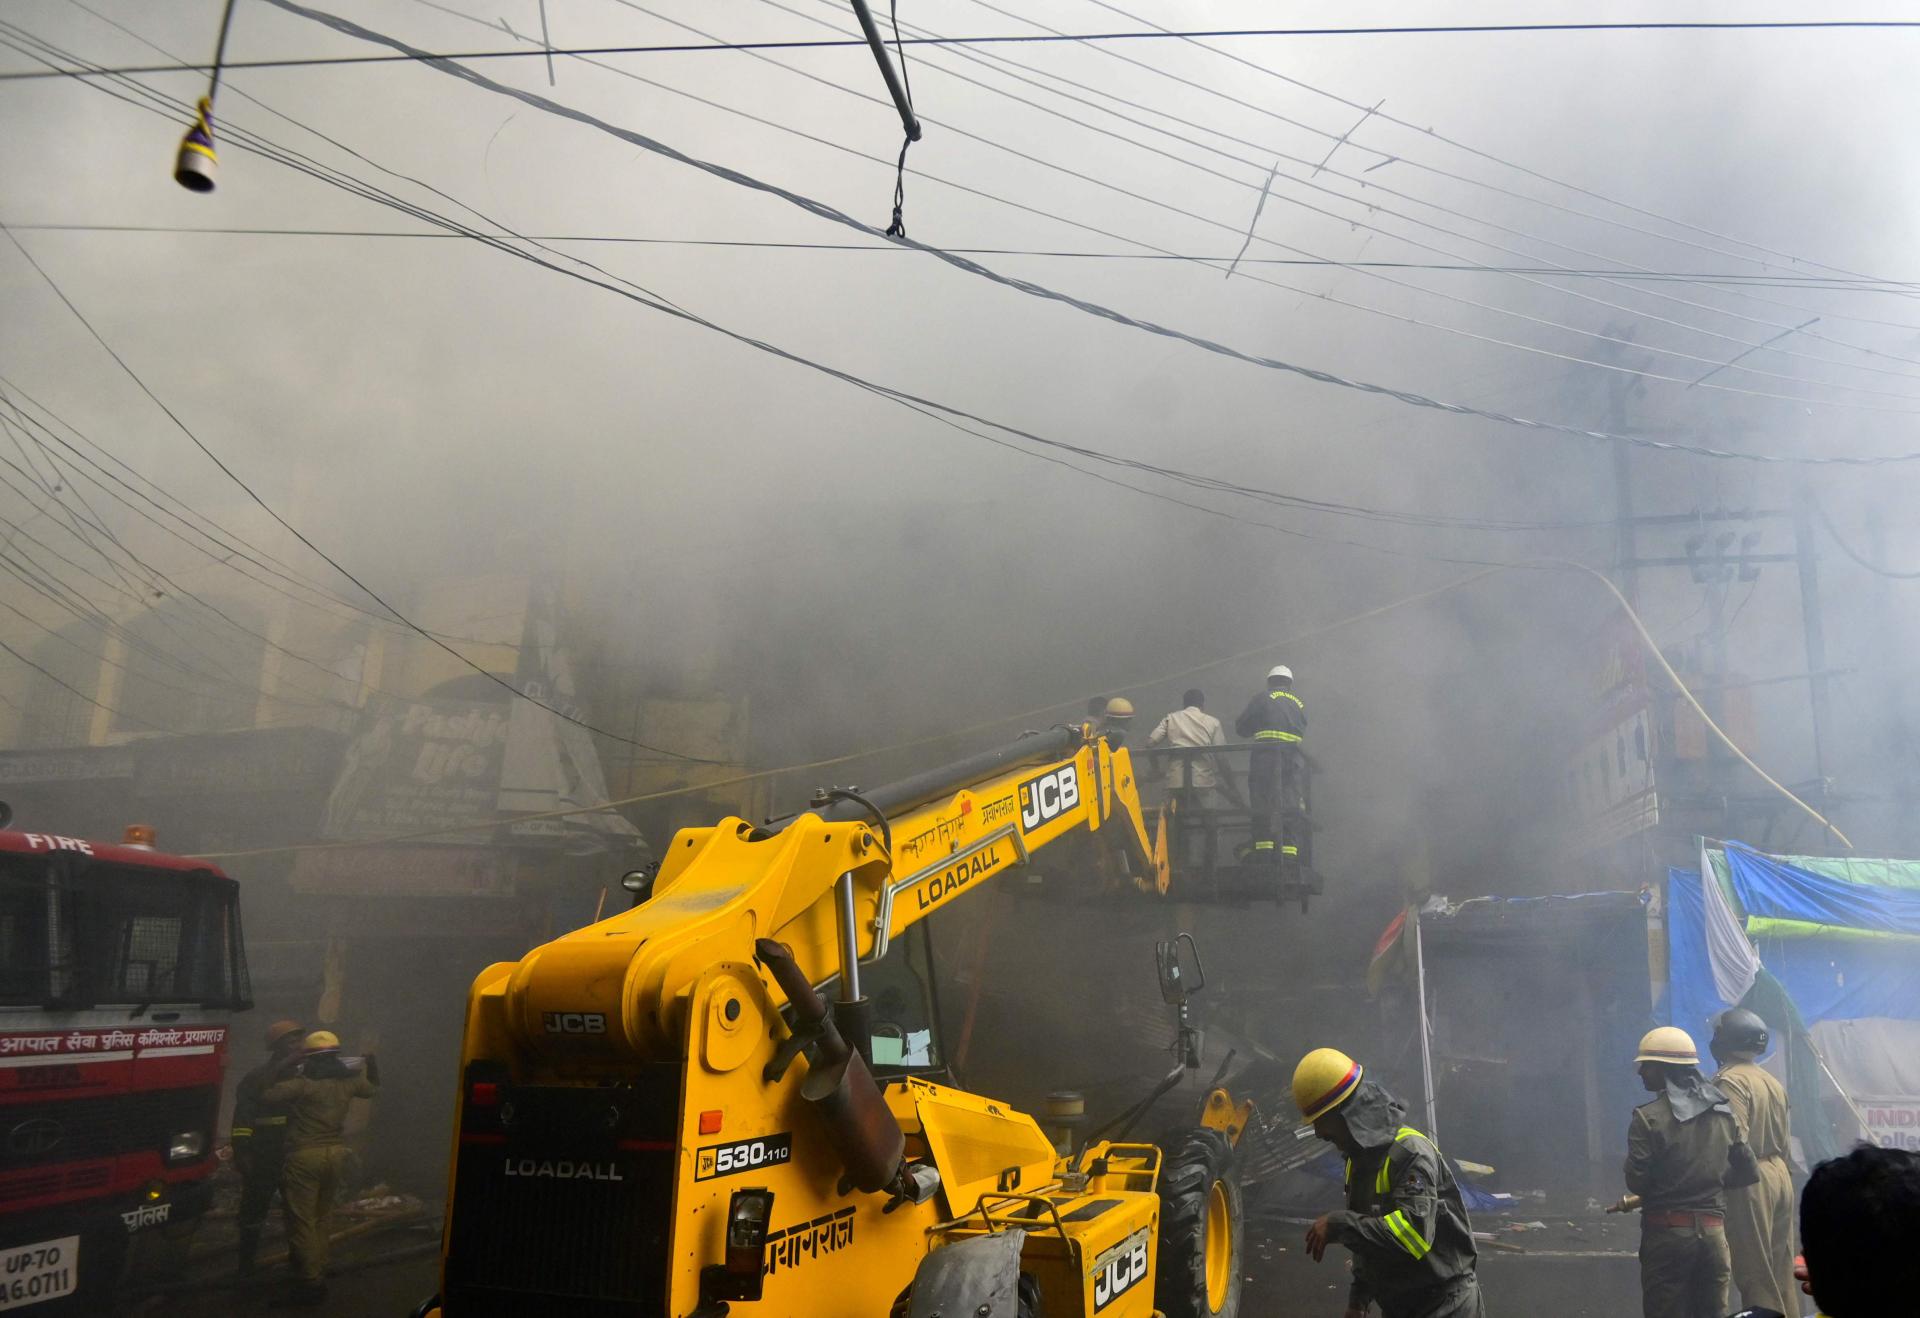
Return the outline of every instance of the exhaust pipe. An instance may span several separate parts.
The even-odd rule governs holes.
[[[886,1103],[862,1056],[841,1035],[828,1004],[813,987],[784,943],[760,938],[754,949],[794,1008],[794,1036],[789,1042],[808,1058],[809,1069],[800,1094],[821,1115],[833,1147],[844,1165],[846,1182],[866,1193],[883,1191],[897,1183],[904,1163],[904,1133]],[[768,1078],[777,1081],[791,1055],[783,1052],[768,1069]]]

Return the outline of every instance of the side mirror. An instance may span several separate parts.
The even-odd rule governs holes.
[[[1173,1006],[1184,1006],[1187,1000],[1205,987],[1204,967],[1195,941],[1190,933],[1182,932],[1173,939],[1160,942],[1156,945],[1156,963],[1161,993],[1164,1001]]]

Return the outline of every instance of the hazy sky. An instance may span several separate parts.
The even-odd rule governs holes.
[[[0,218],[157,393],[266,498],[377,586],[397,592],[511,545],[594,545],[609,606],[631,613],[635,653],[678,618],[762,645],[775,673],[792,635],[842,667],[807,674],[850,744],[1149,677],[1344,616],[1472,570],[1423,557],[1506,560],[1556,553],[1607,563],[1605,530],[1530,534],[1420,527],[1283,509],[1108,468],[1099,473],[1254,522],[1402,551],[1397,555],[1278,533],[1137,493],[958,432],[859,390],[478,245],[455,240],[57,231],[35,224],[415,230],[426,226],[228,145],[214,195],[188,195],[169,177],[181,120],[150,115],[76,80],[0,82]],[[939,247],[1232,257],[1277,163],[1248,257],[1683,272],[1768,280],[1763,286],[1255,263],[1233,275],[1189,261],[982,254],[991,268],[1258,354],[1502,411],[1746,450],[1867,453],[1919,448],[1920,308],[1887,294],[1776,285],[1840,270],[1912,279],[1916,30],[1304,37],[908,50],[925,137],[908,155],[906,231]],[[914,252],[576,242],[552,244],[733,330],[1046,437],[1291,495],[1441,518],[1596,521],[1612,516],[1610,455],[1603,446],[1419,409],[1222,358],[988,283]],[[869,246],[873,239],[420,65],[377,64],[232,72],[218,116],[445,213],[462,203],[523,234]],[[482,61],[481,72],[885,226],[901,132],[870,54],[857,48],[563,58]],[[1417,753],[1422,769],[1371,786],[1410,809],[1485,711],[1461,692],[1492,689],[1516,708],[1562,704],[1570,618],[1604,613],[1594,587],[1513,583],[1318,651],[1305,687],[1367,736],[1372,768]],[[212,515],[295,555],[105,356],[9,244],[0,248],[0,374]],[[555,46],[808,39],[855,31],[842,3],[548,0]],[[218,3],[14,0],[5,23],[106,65],[161,60],[113,20],[179,57],[208,57]],[[435,51],[510,49],[541,26],[535,0],[328,0],[318,6]],[[1168,27],[1565,20],[1544,4],[1120,4]],[[1642,510],[1780,499],[1782,468],[1636,456]],[[239,0],[230,59],[366,54],[370,48],[255,0]],[[1920,557],[1899,516],[1914,482],[1905,467],[1818,474],[1835,509],[1886,513],[1893,558]],[[1789,587],[1744,614],[1753,671],[1798,671],[1797,601]],[[974,0],[904,0],[902,28],[951,35],[1035,30]],[[1084,0],[1005,6],[1066,32],[1136,30],[1144,24]],[[1684,579],[1649,587],[1649,622],[1680,640],[1700,602]],[[1725,18],[1726,6],[1620,4],[1605,18]],[[1816,315],[1817,325],[1690,390],[1683,382]],[[1611,411],[1613,353],[1653,379]],[[1316,178],[1312,167],[1361,116],[1344,99],[1418,127],[1369,117]],[[1210,678],[1237,705],[1264,660]],[[1862,581],[1834,581],[1836,610],[1876,608]],[[177,99],[199,94],[197,74],[143,77]],[[1745,18],[1805,17],[1817,6],[1742,5]],[[1786,712],[1762,749],[1798,754]],[[1901,6],[1858,4],[1848,17],[1906,16]],[[0,46],[0,71],[39,66]]]

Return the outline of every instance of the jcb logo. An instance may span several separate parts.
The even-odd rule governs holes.
[[[1020,785],[1019,792],[1022,825],[1025,830],[1031,831],[1076,807],[1081,801],[1076,765],[1070,763]]]
[[[1143,1228],[1112,1249],[1098,1256],[1093,1274],[1095,1312],[1099,1312],[1125,1293],[1146,1280],[1149,1269],[1149,1229]]]
[[[544,1030],[549,1034],[586,1035],[603,1035],[606,1031],[605,1017],[602,1013],[548,1012],[543,1015]]]

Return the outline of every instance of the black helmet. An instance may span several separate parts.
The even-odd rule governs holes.
[[[1744,1008],[1734,1007],[1723,1012],[1714,1019],[1714,1032],[1711,1044],[1712,1051],[1718,1052],[1762,1054],[1767,1050],[1770,1040],[1769,1028],[1758,1014]]]

